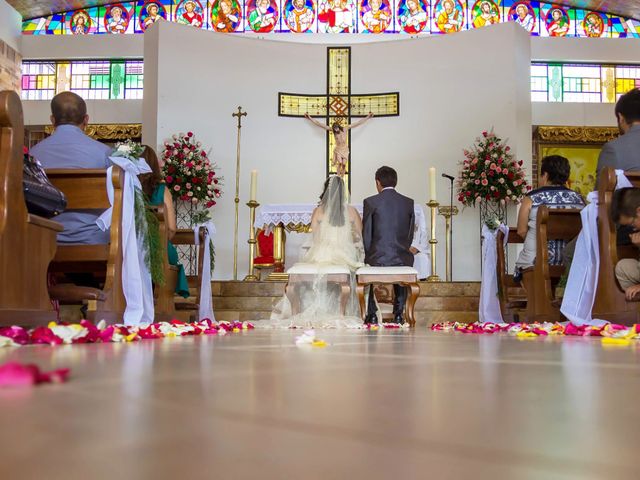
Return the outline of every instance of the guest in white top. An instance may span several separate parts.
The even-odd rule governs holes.
[[[566,187],[570,174],[570,164],[566,158],[558,155],[553,155],[543,158],[542,163],[538,189],[532,191],[523,199],[518,216],[518,233],[524,240],[524,247],[516,262],[516,280],[521,279],[521,271],[534,265],[536,257],[537,215],[539,207],[544,206],[555,209],[582,209],[585,205],[584,200],[580,194]],[[559,265],[563,263],[562,255],[566,241],[557,239],[548,239],[548,256],[550,265]]]

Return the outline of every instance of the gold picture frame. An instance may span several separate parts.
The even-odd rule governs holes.
[[[545,156],[557,154],[567,157],[571,165],[570,187],[584,195],[595,189],[596,170],[598,157],[601,149],[604,144],[616,138],[620,134],[617,127],[583,127],[561,126],[539,126],[534,129],[533,140],[533,186],[537,187],[539,178],[541,161]]]
[[[142,134],[142,124],[90,124],[85,128],[85,133],[96,140],[103,142],[112,142],[123,141],[129,139],[140,141]],[[53,126],[45,126],[45,134],[50,135],[53,131]]]

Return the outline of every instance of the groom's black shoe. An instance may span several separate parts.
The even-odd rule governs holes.
[[[368,314],[365,318],[364,324],[376,324],[378,323],[378,319],[376,314]]]
[[[394,315],[394,323],[401,325],[404,324],[404,321],[402,313],[400,313]]]

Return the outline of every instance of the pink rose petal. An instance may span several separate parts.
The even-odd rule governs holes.
[[[67,380],[70,370],[68,369],[60,369],[47,372],[41,372],[37,366],[32,364],[23,364],[16,362],[11,362],[0,366],[0,387],[27,387],[42,383],[62,383]]]

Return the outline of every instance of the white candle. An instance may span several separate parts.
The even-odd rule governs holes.
[[[258,171],[256,170],[252,170],[251,173],[250,194],[250,200],[252,201],[256,201],[257,197],[257,181]]]
[[[430,200],[435,200],[437,199],[436,192],[436,170],[434,167],[430,167],[429,170],[429,180]]]

